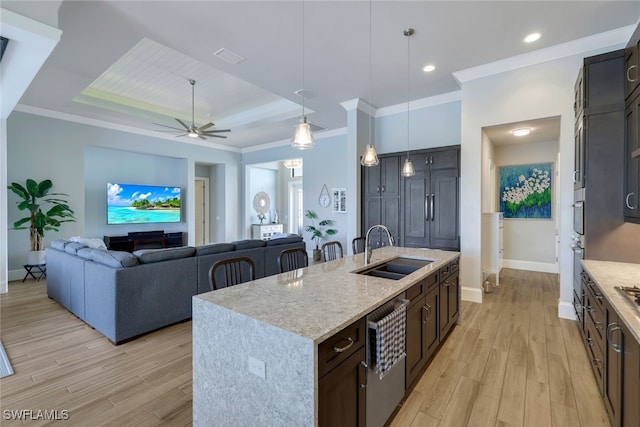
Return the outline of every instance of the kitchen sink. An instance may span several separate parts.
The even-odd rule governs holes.
[[[354,273],[364,275],[389,279],[398,280],[433,262],[433,260],[424,259],[424,258],[400,257],[396,257],[381,264],[378,264]]]

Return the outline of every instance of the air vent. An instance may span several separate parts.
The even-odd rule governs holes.
[[[225,48],[222,48],[212,54],[215,56],[231,64],[235,65],[245,60],[245,58]]]
[[[313,92],[308,91],[304,89],[300,89],[293,92],[297,95],[306,99],[313,98],[316,96]]]
[[[9,41],[9,39],[0,36],[0,61],[1,61],[4,54]]]

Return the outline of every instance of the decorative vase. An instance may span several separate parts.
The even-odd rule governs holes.
[[[316,261],[320,261],[321,259],[321,250],[316,248],[316,249],[313,250],[313,260]]]
[[[45,264],[45,251],[43,250],[37,251],[33,251],[29,250],[27,254],[27,264],[30,265],[38,265]]]

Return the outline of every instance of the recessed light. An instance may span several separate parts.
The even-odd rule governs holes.
[[[428,64],[430,65],[426,65],[423,69],[424,72],[429,72],[434,71],[436,67],[434,65]]]
[[[531,131],[531,129],[529,128],[519,128],[511,131],[511,133],[515,136],[524,136],[528,135]]]
[[[539,33],[533,33],[526,36],[523,41],[526,43],[531,43],[537,41],[539,38],[540,40],[541,34]]]

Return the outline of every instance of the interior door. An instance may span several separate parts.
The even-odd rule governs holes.
[[[209,209],[208,202],[209,204],[208,191],[208,178],[195,178],[195,185],[195,246],[203,245],[209,241],[209,232],[208,215]]]

